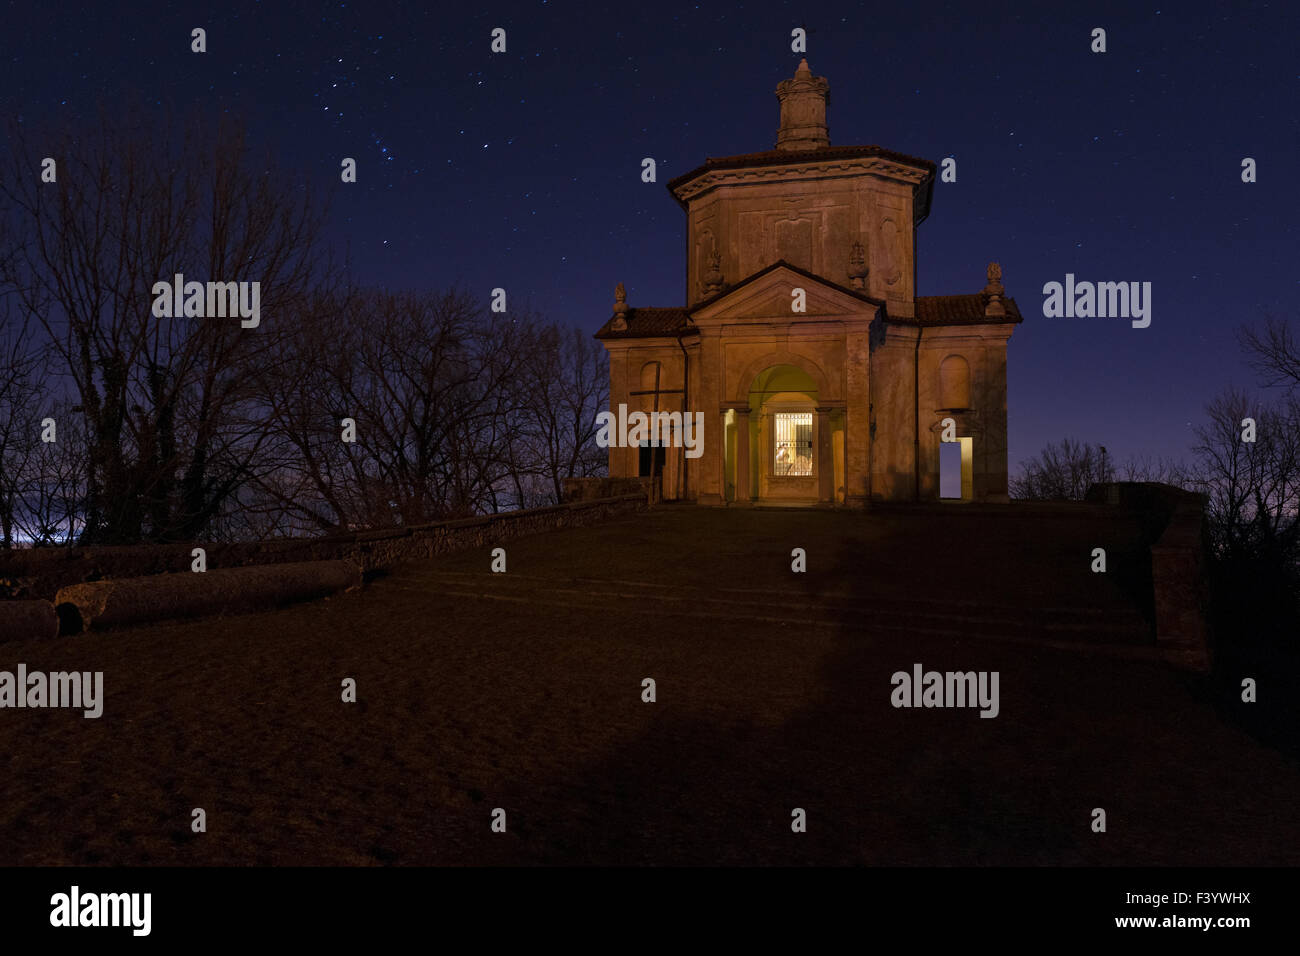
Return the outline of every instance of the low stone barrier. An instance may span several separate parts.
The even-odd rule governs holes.
[[[562,495],[565,503],[590,502],[639,494],[650,500],[659,500],[658,488],[661,484],[661,478],[637,477],[589,477],[587,478],[564,478],[562,484]]]
[[[53,637],[58,634],[58,622],[54,605],[47,600],[16,600],[14,601],[0,601],[0,641],[37,639]]]
[[[1150,547],[1152,588],[1154,601],[1156,643],[1164,659],[1179,668],[1207,672],[1212,664],[1211,638],[1208,623],[1209,588],[1207,570],[1207,547],[1204,530],[1205,495],[1157,482],[1111,482],[1095,484],[1088,489],[1086,500],[1116,506],[1138,515],[1142,521],[1144,536]]]
[[[1207,614],[1208,590],[1205,547],[1203,541],[1203,511],[1196,502],[1184,501],[1179,503],[1167,528],[1151,549],[1155,598],[1157,643],[1166,660],[1182,668],[1199,671],[1209,671],[1212,662]]]
[[[261,610],[321,597],[361,585],[362,574],[354,561],[340,560],[297,563],[108,580],[74,585],[59,590],[55,601],[60,633],[68,634],[161,620]]]
[[[39,555],[21,568],[33,576],[34,588],[49,589],[50,569],[59,569],[59,577],[92,574],[102,579],[63,584],[53,592],[54,601],[0,601],[0,636],[8,629],[20,634],[46,633],[36,605],[57,616],[57,625],[48,631],[69,634],[159,620],[261,610],[319,597],[360,584],[362,572],[476,547],[488,547],[520,536],[589,525],[648,507],[643,491],[626,495],[424,525],[297,540],[213,546],[207,549],[209,570],[198,574],[189,570],[191,544],[148,547],[77,549]],[[119,574],[118,569],[143,567],[154,573]],[[23,621],[22,630],[6,625],[10,619]],[[245,566],[221,567],[223,562],[238,562]],[[7,610],[30,604],[31,610]]]
[[[589,525],[648,507],[644,488],[629,493],[535,509],[480,516],[423,525],[305,538],[222,544],[199,541],[181,544],[28,549],[0,554],[0,577],[22,583],[16,597],[53,599],[60,589],[85,582],[190,572],[192,547],[205,548],[208,568],[217,569],[311,561],[349,559],[357,562],[366,571],[392,563],[493,544],[519,536]]]
[[[399,563],[477,547],[488,547],[520,536],[591,525],[619,515],[646,509],[646,497],[638,493],[592,501],[576,502],[536,509],[463,519],[431,525],[362,533],[358,534],[344,553],[367,571]]]

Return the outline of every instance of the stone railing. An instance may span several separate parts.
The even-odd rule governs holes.
[[[191,571],[193,547],[204,547],[208,569],[297,562],[350,559],[366,571],[388,564],[492,544],[520,536],[597,523],[607,518],[644,509],[648,504],[644,487],[620,495],[565,503],[554,506],[421,525],[317,537],[226,544],[198,542],[184,544],[24,549],[0,554],[0,583],[11,597],[53,599],[58,589],[83,582]]]
[[[644,509],[648,505],[645,493],[638,492],[590,500],[567,502],[554,506],[457,520],[430,525],[358,534],[343,556],[355,560],[364,570],[470,548],[487,546],[521,536],[594,524],[615,516]]]
[[[595,477],[591,478],[563,478],[563,494],[565,502],[577,502],[590,501],[635,494],[640,494],[652,503],[660,500],[661,478],[637,477]]]

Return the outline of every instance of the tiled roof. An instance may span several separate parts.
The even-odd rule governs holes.
[[[688,309],[680,307],[643,307],[630,309],[625,313],[626,329],[616,331],[612,327],[614,317],[610,318],[596,334],[596,338],[606,339],[670,336],[691,327]]]
[[[708,157],[704,164],[670,181],[666,186],[673,192],[678,186],[709,170],[776,165],[823,160],[830,160],[876,156],[924,169],[933,173],[938,167],[931,161],[885,149],[875,145],[859,145],[855,146],[833,146],[810,150],[773,150],[722,157]]]
[[[967,295],[919,296],[915,298],[916,318],[911,321],[905,318],[892,318],[891,321],[907,324],[934,325],[993,324],[1020,323],[1024,320],[1014,300],[1004,296],[1003,301],[1007,314],[1003,316],[986,316],[985,311],[989,297],[985,292]]]

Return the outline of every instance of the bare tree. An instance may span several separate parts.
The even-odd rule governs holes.
[[[0,323],[0,548],[9,549],[14,546],[16,525],[21,516],[23,488],[32,459],[39,451],[43,401],[48,391],[43,374],[43,353],[31,332],[32,323],[25,318],[14,318],[6,300]]]
[[[24,129],[13,123],[11,174],[2,178],[3,215],[16,234],[15,253],[0,265],[0,278],[27,316],[38,320],[51,344],[59,373],[72,385],[83,418],[90,451],[84,538],[104,542],[185,539],[201,534],[239,487],[253,477],[266,433],[257,399],[260,381],[276,372],[267,362],[270,343],[281,333],[275,318],[304,298],[319,265],[315,242],[321,219],[307,190],[291,190],[268,163],[251,163],[240,126],[227,122],[214,128],[105,113],[97,125],[52,132],[38,153],[28,147]],[[180,273],[189,280],[260,283],[262,325],[243,329],[239,317],[153,316],[153,285]],[[58,182],[42,183],[33,155],[58,157]]]
[[[564,478],[593,476],[607,467],[607,456],[596,444],[596,416],[608,403],[608,364],[601,346],[581,331],[552,325],[538,328],[526,368],[527,395],[522,411],[523,423],[518,442],[511,449],[511,474],[517,504],[522,508],[557,503],[562,499]]]
[[[1226,559],[1259,558],[1287,562],[1294,558],[1300,526],[1300,404],[1291,396],[1270,406],[1238,389],[1227,389],[1207,406],[1208,423],[1198,427],[1196,486],[1207,495],[1207,520],[1215,552]],[[1246,440],[1249,422],[1253,422],[1253,440]]]
[[[1036,458],[1022,463],[1021,474],[1011,481],[1011,494],[1015,498],[1049,500],[1082,500],[1091,484],[1114,480],[1113,464],[1101,447],[1067,438],[1058,443],[1049,443]]]
[[[34,546],[69,545],[75,543],[82,529],[87,482],[88,451],[81,419],[64,402],[51,409],[49,417],[56,421],[55,441],[35,443],[18,476],[18,506],[15,510],[14,523],[19,535]]]
[[[10,309],[0,341],[0,535],[10,543],[17,527],[34,540],[79,539],[99,543],[267,536],[420,523],[559,500],[563,477],[596,473],[605,461],[594,446],[595,414],[605,405],[607,382],[600,349],[579,332],[546,325],[533,313],[492,314],[463,291],[396,293],[347,287],[316,245],[323,214],[305,189],[290,190],[272,165],[250,161],[239,124],[179,124],[138,113],[102,117],[96,126],[51,131],[31,150],[27,128],[12,124],[10,174],[0,178],[0,298]],[[259,283],[262,322],[247,329],[238,316],[154,315],[155,283]],[[47,389],[42,402],[59,406],[60,444],[39,449],[33,428],[31,387]],[[42,182],[37,156],[57,156],[57,181]],[[49,374],[33,374],[35,355],[48,360]]]
[[[1237,331],[1237,338],[1246,355],[1248,364],[1259,374],[1264,385],[1293,388],[1300,385],[1300,341],[1294,333],[1288,321],[1272,316],[1266,318],[1262,327],[1242,326]]]
[[[1152,458],[1148,456],[1126,458],[1116,469],[1122,481],[1131,482],[1155,482],[1183,488],[1194,480],[1186,465],[1179,461],[1166,459],[1162,457]]]
[[[417,524],[500,509],[510,501],[501,493],[510,476],[510,450],[518,444],[526,389],[525,368],[532,341],[531,319],[493,315],[461,289],[435,293],[396,293],[373,290],[350,291],[345,298],[317,303],[286,342],[279,365],[284,373],[267,383],[274,428],[269,467],[258,483],[268,503],[275,502],[297,523],[323,530]],[[343,420],[354,423],[355,441],[343,441]]]

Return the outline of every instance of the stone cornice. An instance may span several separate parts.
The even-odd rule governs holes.
[[[800,180],[800,179],[873,175],[918,187],[932,175],[929,170],[907,165],[879,156],[852,158],[828,158],[824,160],[800,160],[789,164],[731,168],[706,169],[697,176],[675,186],[672,192],[682,205],[719,186]]]
[[[923,323],[905,319],[900,322],[891,317],[882,322],[883,339],[878,345],[912,348],[916,345],[919,332],[921,349],[966,341],[992,341],[1005,343],[1012,335],[1015,325],[1007,323],[978,324],[965,322],[957,324]]]

